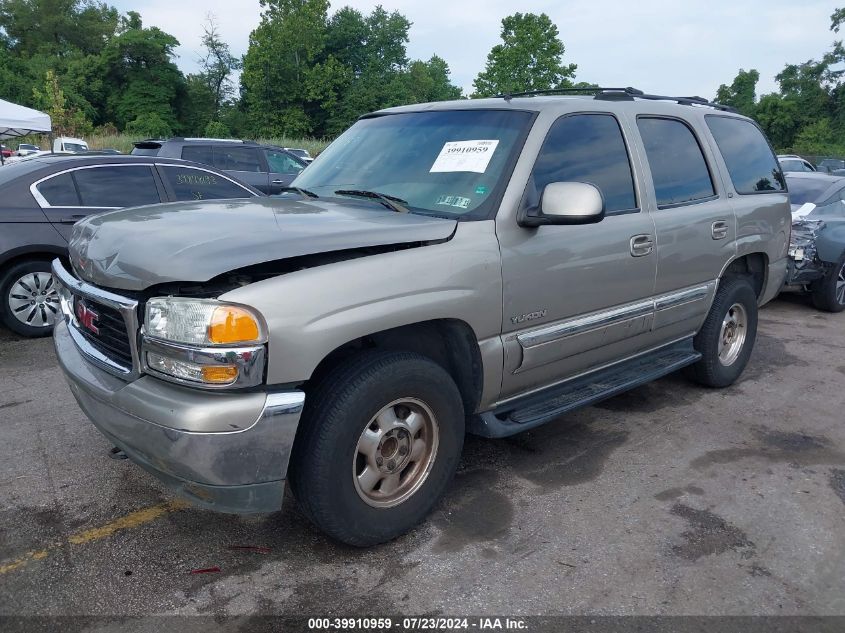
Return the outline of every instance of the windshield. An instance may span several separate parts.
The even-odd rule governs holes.
[[[787,177],[789,196],[791,204],[802,205],[806,203],[818,203],[823,194],[829,189],[832,183],[827,180],[804,178],[791,178]]]
[[[418,112],[387,115],[360,120],[337,139],[291,184],[323,196],[334,196],[338,190],[367,190],[401,199],[411,211],[451,216],[462,216],[477,211],[476,217],[489,211],[489,202],[507,179],[505,171],[519,139],[527,129],[532,117],[528,112],[496,110],[463,110]]]

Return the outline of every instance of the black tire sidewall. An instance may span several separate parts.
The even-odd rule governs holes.
[[[369,363],[359,361],[360,371],[344,377],[330,375],[313,395],[313,407],[308,400],[301,424],[322,424],[321,433],[309,433],[298,439],[293,460],[293,489],[296,496],[309,495],[310,503],[299,500],[312,520],[332,537],[352,545],[370,545],[389,540],[410,529],[427,515],[443,494],[456,469],[464,440],[464,413],[460,395],[450,376],[432,361],[415,353],[372,353]],[[388,403],[404,397],[411,397],[422,401],[431,409],[439,426],[439,441],[435,460],[425,481],[413,495],[397,506],[388,508],[370,506],[359,496],[353,481],[353,462],[359,437],[375,414]]]
[[[757,334],[758,316],[757,297],[751,285],[746,279],[737,277],[725,279],[721,281],[712,305],[704,324],[694,340],[694,348],[702,354],[702,358],[692,368],[694,378],[702,384],[712,387],[725,387],[736,381],[745,369],[753,349]],[[747,322],[743,347],[737,359],[731,364],[726,366],[719,360],[718,346],[722,322],[730,307],[738,303],[745,309]]]
[[[838,303],[836,295],[836,287],[838,275],[845,264],[845,252],[827,273],[824,278],[813,290],[813,301],[815,306],[822,310],[835,313],[845,310],[845,304]]]
[[[0,277],[0,319],[6,327],[18,334],[29,337],[41,337],[51,335],[54,327],[37,327],[29,326],[21,322],[14,316],[8,303],[8,295],[12,284],[27,273],[38,272],[51,273],[51,262],[44,260],[26,260],[15,264],[8,268]]]

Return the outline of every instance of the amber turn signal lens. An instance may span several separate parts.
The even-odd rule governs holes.
[[[238,377],[238,368],[234,366],[204,366],[201,370],[203,381],[209,383],[224,384],[233,382]]]
[[[214,310],[208,330],[208,340],[214,344],[228,344],[258,342],[260,338],[260,329],[256,318],[245,309],[234,306],[219,306]]]

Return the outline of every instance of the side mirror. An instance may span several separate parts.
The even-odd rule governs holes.
[[[601,191],[592,184],[580,182],[556,182],[546,185],[541,196],[539,208],[528,210],[521,219],[520,225],[528,227],[534,227],[546,225],[572,225],[594,223],[601,221],[604,217],[605,208],[604,201]]]

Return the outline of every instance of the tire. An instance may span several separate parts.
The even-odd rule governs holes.
[[[827,271],[824,278],[816,283],[812,290],[812,300],[815,307],[820,310],[835,313],[845,310],[845,254],[843,254],[835,265]]]
[[[305,407],[291,458],[289,481],[293,494],[306,517],[329,536],[348,545],[363,547],[386,542],[408,531],[426,517],[442,496],[456,470],[464,439],[464,412],[461,396],[454,382],[445,370],[425,356],[407,352],[367,352],[339,365],[307,393]],[[433,416],[434,424],[425,422],[426,410]],[[374,417],[378,414],[385,420],[395,417],[395,422],[382,422]],[[385,477],[371,489],[369,485],[376,477]],[[407,433],[411,423],[423,429]],[[396,468],[388,474],[381,471]],[[419,459],[411,462],[416,452]]]
[[[0,278],[0,319],[6,327],[23,336],[32,337],[48,336],[52,333],[55,323],[62,317],[56,285],[51,273],[51,263],[46,260],[26,260],[15,264],[8,268]]]
[[[694,348],[702,354],[702,358],[694,364],[685,369],[686,375],[695,382],[708,387],[719,388],[729,386],[738,379],[747,364],[753,348],[756,337],[758,318],[757,297],[749,281],[740,277],[730,277],[720,281],[713,303],[702,327],[694,339]]]

